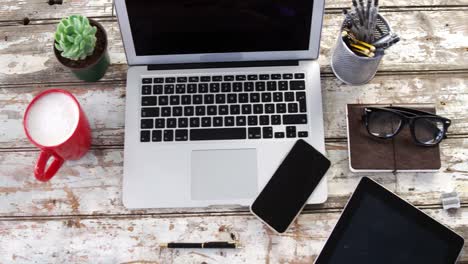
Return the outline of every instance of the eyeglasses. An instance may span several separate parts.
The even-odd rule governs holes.
[[[412,137],[416,144],[423,146],[434,146],[440,143],[446,136],[447,130],[451,123],[449,119],[428,112],[402,107],[366,107],[364,110],[363,120],[369,134],[379,138],[386,139],[395,137],[407,123],[409,125]]]

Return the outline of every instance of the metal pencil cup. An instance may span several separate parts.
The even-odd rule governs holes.
[[[377,55],[374,57],[365,57],[357,55],[345,44],[341,36],[341,30],[338,38],[336,46],[332,55],[331,67],[337,78],[348,84],[355,85],[364,84],[372,80],[376,73],[380,62],[383,56],[384,55]],[[377,39],[391,31],[391,29],[387,21],[382,16],[378,15],[374,36]]]

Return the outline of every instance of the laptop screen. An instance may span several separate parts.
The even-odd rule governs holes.
[[[126,0],[129,21],[137,56],[183,54],[277,51],[307,50],[309,45],[313,4],[313,0],[180,0]]]

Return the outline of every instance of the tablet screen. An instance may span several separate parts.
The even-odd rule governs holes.
[[[395,264],[410,263],[414,264],[421,263],[454,263],[463,245],[463,239],[447,228],[371,180],[365,178],[360,183],[323,250],[316,263],[379,263],[383,264],[390,263]]]

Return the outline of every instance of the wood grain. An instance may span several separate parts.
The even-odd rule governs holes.
[[[466,19],[466,9],[462,7],[458,10],[393,12],[381,13],[387,18],[395,32],[400,33],[402,40],[388,51],[381,64],[380,71],[407,71],[438,70],[442,71],[453,70],[466,70],[468,62],[467,49],[468,23],[463,23]],[[52,53],[52,36],[56,26],[55,22],[48,22],[31,25],[0,27],[0,78],[2,84],[10,85],[23,83],[78,82],[69,72],[58,63]],[[101,22],[107,31],[110,45],[109,50],[112,64],[103,80],[124,80],[126,75],[126,60],[117,23],[115,19],[109,22]],[[331,73],[329,62],[331,53],[336,41],[340,25],[343,19],[342,14],[326,14],[324,20],[319,61],[323,73]]]
[[[71,217],[39,220],[33,219],[21,219],[21,221],[0,221],[0,233],[2,237],[2,247],[0,247],[0,262],[5,263],[15,262],[20,263],[32,262],[43,263],[118,263],[136,261],[153,261],[157,263],[204,263],[208,264],[219,263],[287,263],[296,264],[313,262],[332,230],[339,216],[339,212],[300,215],[287,233],[278,235],[269,230],[258,220],[249,214],[230,216],[199,216],[178,218],[152,217],[154,216],[89,218]],[[206,249],[159,249],[159,243],[174,241],[204,241],[229,239],[231,233],[240,239],[245,248],[236,250]],[[440,209],[426,209],[423,211],[452,228],[466,239],[468,238],[468,209],[464,208],[450,214]],[[466,261],[468,256],[463,253],[461,260]],[[465,253],[468,245],[464,246]]]
[[[68,215],[145,214],[149,213],[167,215],[187,214],[217,212],[245,212],[247,208],[234,206],[229,207],[136,210],[132,211],[124,208],[121,201],[122,187],[123,151],[119,149],[94,149],[79,161],[67,162],[54,179],[46,183],[37,182],[33,176],[33,166],[38,155],[37,151],[0,152],[0,163],[2,167],[0,174],[0,216],[45,216]],[[441,156],[443,167],[438,173],[363,173],[355,174],[350,172],[348,166],[347,144],[343,142],[330,143],[326,145],[328,155],[333,165],[328,173],[329,191],[329,200],[323,205],[308,207],[308,210],[318,211],[326,209],[342,208],[362,176],[368,176],[383,184],[388,188],[417,205],[429,207],[440,206],[440,193],[456,190],[465,202],[468,197],[468,166],[466,162],[468,155],[468,139],[450,139],[443,143]]]
[[[322,82],[325,128],[325,138],[346,138],[345,105],[349,103],[435,103],[438,113],[452,119],[453,123],[449,130],[451,134],[462,135],[468,133],[468,106],[467,102],[468,98],[468,73],[459,73],[457,74],[432,74],[426,75],[416,74],[402,75],[397,77],[390,75],[377,76],[370,84],[359,86],[346,86],[333,77],[323,77]],[[0,142],[2,148],[11,148],[32,147],[23,133],[22,118],[27,105],[37,93],[47,88],[56,87],[64,88],[76,95],[88,116],[93,132],[93,145],[123,145],[125,98],[125,87],[123,82],[102,82],[93,84],[68,84],[56,85],[52,84],[40,85],[22,85],[15,88],[0,88]]]

